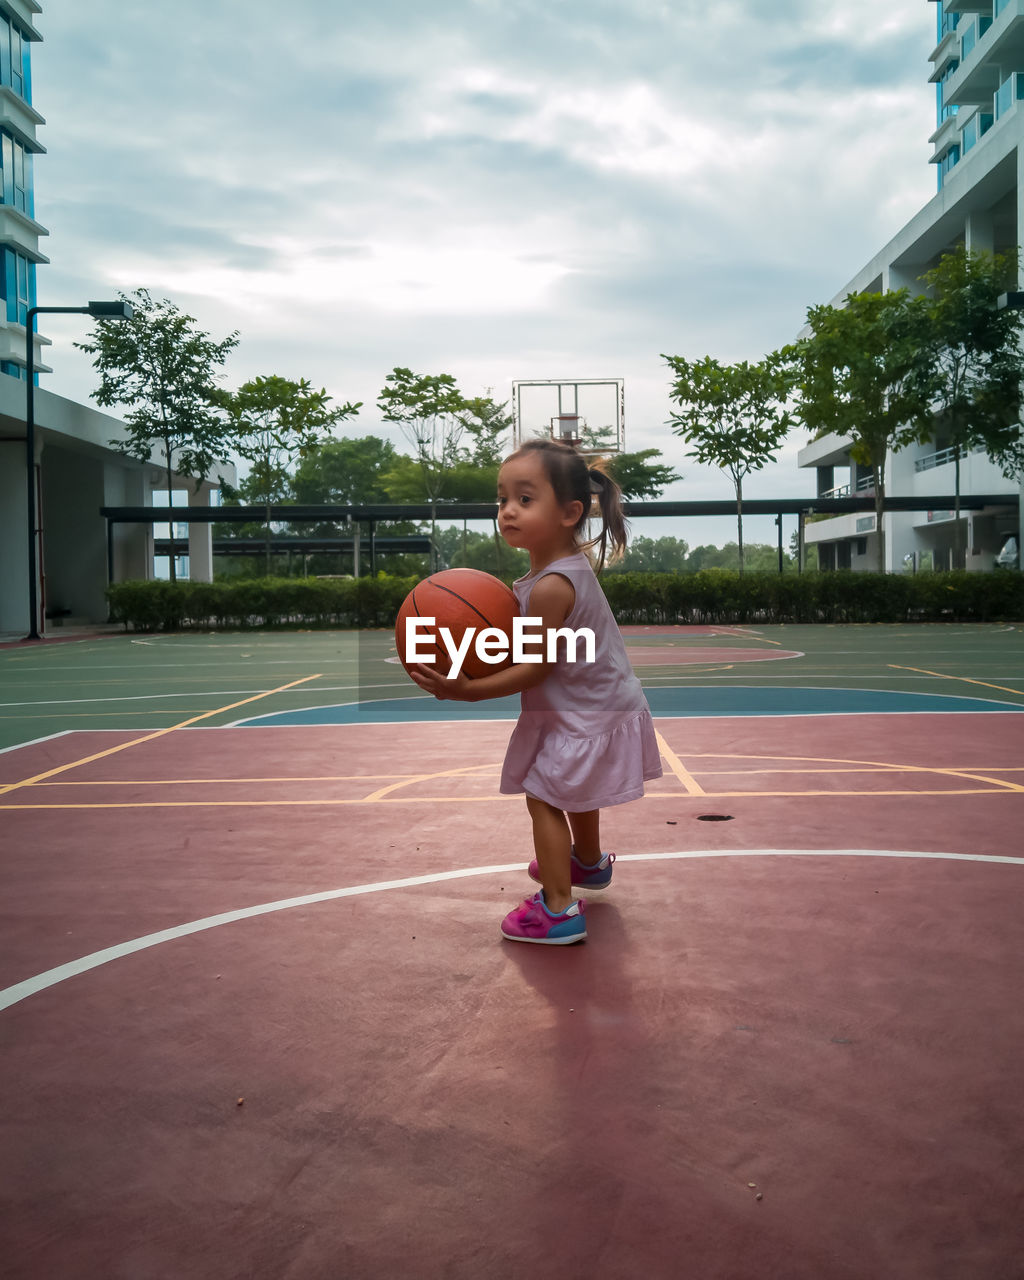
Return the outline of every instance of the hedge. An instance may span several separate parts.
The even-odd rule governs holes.
[[[1014,571],[933,573],[888,575],[846,571],[801,574],[747,573],[705,569],[695,573],[627,573],[606,575],[600,580],[617,619],[622,624],[866,623],[1020,621],[1024,620],[1024,574]],[[379,576],[375,578],[304,579],[263,579],[228,582],[124,582],[107,588],[111,619],[137,631],[227,628],[321,627],[372,628],[392,626],[401,603],[418,578]]]

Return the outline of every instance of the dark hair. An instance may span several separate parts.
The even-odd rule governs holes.
[[[607,459],[598,459],[590,464],[571,444],[544,438],[527,440],[506,461],[528,454],[537,454],[554,491],[556,500],[563,505],[577,500],[582,506],[582,513],[573,531],[582,550],[598,549],[594,570],[599,573],[606,563],[620,558],[626,547],[627,530],[621,500],[621,489],[607,471]],[[601,521],[601,533],[588,540],[584,540],[584,529],[592,514],[592,503],[597,496]]]

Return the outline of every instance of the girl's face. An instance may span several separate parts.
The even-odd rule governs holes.
[[[581,513],[580,502],[559,503],[539,455],[529,452],[505,462],[498,473],[498,523],[501,534],[509,546],[530,551],[532,562],[547,555],[564,554],[575,545],[574,527]]]

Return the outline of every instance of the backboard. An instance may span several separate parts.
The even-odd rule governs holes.
[[[531,438],[542,437],[561,439],[574,443],[582,453],[600,455],[621,453],[624,449],[624,386],[622,379],[541,379],[513,381],[514,447]]]

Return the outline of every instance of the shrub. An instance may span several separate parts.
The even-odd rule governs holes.
[[[854,623],[924,621],[1024,621],[1024,576],[1021,572],[973,573],[962,572],[886,575],[848,571],[786,574],[709,569],[691,573],[619,573],[602,576],[601,585],[620,624]],[[125,582],[110,586],[107,593],[112,619],[138,631],[230,628],[320,627],[375,628],[392,626],[402,601],[419,579],[382,574],[372,578],[265,578],[213,582]]]

